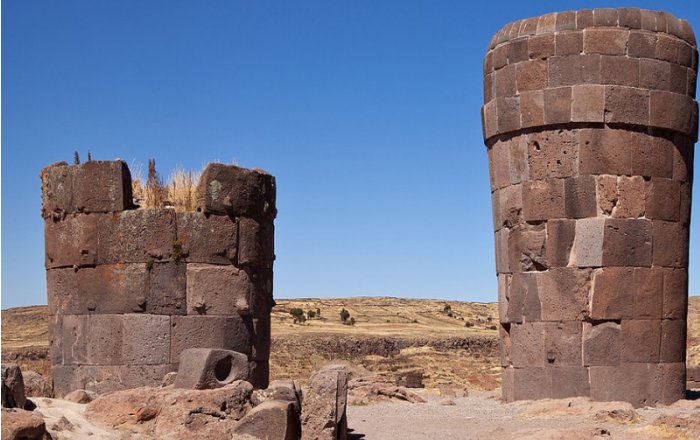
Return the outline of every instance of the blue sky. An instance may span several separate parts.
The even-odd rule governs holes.
[[[269,1],[189,1],[64,1],[4,0],[2,8],[2,307],[46,303],[39,170],[52,162],[71,159],[75,149],[84,157],[89,148],[94,159],[119,159],[144,166],[153,157],[163,175],[177,166],[197,170],[210,160],[236,161],[242,166],[263,168],[277,176],[279,214],[276,225],[275,297],[380,295],[484,301],[496,301],[496,284],[486,152],[482,142],[479,111],[482,97],[481,60],[490,37],[506,22],[557,10],[631,5],[596,1]],[[637,1],[633,6],[666,10],[689,21],[700,31],[700,7],[691,1]],[[695,202],[691,244],[690,293],[700,294],[699,204]]]

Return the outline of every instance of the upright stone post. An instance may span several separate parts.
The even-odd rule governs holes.
[[[218,348],[237,351],[247,356],[251,382],[257,387],[267,387],[270,338],[270,312],[272,305],[272,266],[274,258],[275,178],[264,172],[212,163],[205,169],[197,189],[197,208],[195,212],[177,212],[172,208],[144,209],[133,205],[130,171],[123,161],[91,161],[81,165],[54,164],[42,170],[42,214],[44,218],[49,319],[49,344],[54,392],[58,398],[78,388],[104,392],[133,387],[159,385],[164,375],[177,369],[181,351],[190,348]]]
[[[509,23],[492,38],[484,62],[484,102],[482,118],[490,170],[498,283],[503,391],[504,400],[589,396],[595,400],[625,400],[637,406],[670,403],[684,397],[687,300],[688,242],[694,143],[697,139],[698,105],[695,98],[698,51],[690,24],[663,12],[625,8],[560,12]]]

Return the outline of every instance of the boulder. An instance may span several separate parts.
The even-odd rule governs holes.
[[[2,421],[1,436],[3,440],[46,440],[50,439],[47,433],[45,423],[42,416],[37,412],[28,411],[16,408],[2,408]]]
[[[1,392],[2,406],[4,408],[20,408],[24,409],[27,403],[22,373],[18,365],[14,364],[4,364],[1,366],[2,384]]]
[[[177,372],[169,372],[163,377],[163,381],[162,382],[161,387],[167,387],[173,385],[177,376]]]
[[[37,372],[31,370],[27,370],[22,373],[26,396],[31,397],[53,397],[53,393],[50,380],[49,380]]]
[[[65,395],[63,399],[72,402],[81,404],[85,404],[89,403],[94,400],[97,396],[95,392],[87,390],[82,389],[78,389],[71,392]]]
[[[347,436],[347,420],[346,411],[348,380],[348,373],[346,365],[334,364],[329,364],[314,373],[310,378],[304,397],[302,412],[302,440],[345,440]]]
[[[174,382],[174,388],[203,389],[212,389],[219,388],[239,380],[248,380],[250,374],[248,360],[246,355],[231,350],[199,348],[195,348],[182,351],[177,375]]]
[[[255,407],[252,411],[242,418],[237,426],[233,428],[234,438],[238,435],[248,435],[254,438],[264,440],[298,440],[300,431],[299,420],[296,414],[293,402],[281,400],[270,400],[262,403]]]

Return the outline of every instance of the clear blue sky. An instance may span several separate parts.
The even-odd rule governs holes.
[[[509,21],[558,10],[632,5],[597,1],[268,1],[54,1],[4,0],[2,10],[2,307],[46,303],[39,170],[54,161],[71,160],[74,150],[91,151],[94,159],[122,158],[132,165],[154,158],[163,175],[178,165],[193,170],[212,160],[237,161],[240,165],[265,169],[277,176],[279,214],[276,225],[275,297],[379,295],[483,301],[497,300],[486,151],[482,143],[479,112],[482,96],[481,60],[491,35]],[[666,10],[689,21],[700,31],[700,6],[687,1],[636,1],[633,6]],[[694,203],[690,278],[691,293],[700,294],[700,203]]]

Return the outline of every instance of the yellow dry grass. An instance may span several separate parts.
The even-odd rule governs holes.
[[[132,179],[132,190],[133,196],[137,203],[142,208],[154,208],[171,207],[178,211],[194,211],[196,202],[195,198],[196,190],[202,171],[187,171],[179,167],[174,170],[170,175],[166,183],[164,183],[153,166],[153,171],[149,172],[149,178],[144,178],[142,173],[140,167],[136,167]]]

